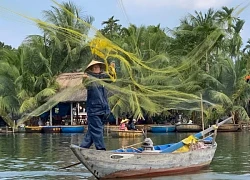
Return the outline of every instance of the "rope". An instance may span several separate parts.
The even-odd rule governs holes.
[[[128,24],[130,24],[130,23],[127,13],[123,4],[122,0],[118,0],[118,4],[120,7],[125,17]]]
[[[140,153],[142,153],[142,151],[134,147],[130,147]]]
[[[137,145],[141,144],[145,141],[137,143],[127,146],[122,146],[124,147],[118,149],[116,150],[123,149],[124,149],[135,146],[136,145]]]
[[[81,164],[81,162],[77,162],[77,163],[69,165],[68,166],[59,168],[60,169],[64,169],[75,166]]]

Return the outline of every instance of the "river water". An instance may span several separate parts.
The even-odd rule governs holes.
[[[2,133],[0,136],[0,180],[25,179],[47,179],[51,180],[55,179],[60,180],[95,179],[82,164],[65,169],[59,169],[78,162],[78,161],[69,148],[70,144],[80,144],[84,134],[62,134],[18,133],[13,134],[11,133],[6,134]],[[225,133],[219,133],[216,140],[218,147],[214,158],[209,168],[192,174],[151,178],[142,179],[145,180],[180,180],[243,180],[250,179],[250,131],[241,131],[243,132]],[[152,134],[148,133],[148,137],[152,139],[155,144],[173,143],[174,142],[179,141],[187,136],[187,133]],[[107,149],[116,149],[125,146],[141,142],[142,138],[129,139],[123,138],[113,138],[109,136],[105,136],[105,140]]]

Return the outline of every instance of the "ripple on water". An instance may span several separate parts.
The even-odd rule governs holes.
[[[51,171],[23,171],[19,172],[15,171],[10,171],[6,172],[0,172],[0,179],[3,180],[15,180],[32,179],[59,179],[70,180],[83,179],[87,179],[92,176],[90,173],[74,172],[69,172]]]
[[[74,164],[78,162],[78,160],[70,150],[68,144],[74,142],[73,144],[79,144],[84,135],[76,136],[69,135],[65,136],[60,134],[26,134],[22,135],[16,134],[15,135],[5,136],[0,136],[0,142],[12,142],[1,147],[0,158],[0,180],[15,179],[13,180],[28,179],[59,179],[69,180],[80,179],[91,179],[93,177],[83,165],[79,165],[68,168],[69,169],[58,170],[59,168]],[[243,180],[250,179],[250,155],[249,146],[245,146],[250,143],[250,133],[245,134],[241,133],[236,133],[218,134],[217,139],[218,147],[214,158],[210,166],[209,171],[201,171],[196,174],[189,174],[168,177],[150,178],[150,180],[208,180]],[[168,142],[172,142],[179,138],[180,133],[175,133],[170,136],[169,134],[156,135],[150,134],[154,143],[160,144]],[[108,149],[114,149],[122,146],[119,140],[106,137],[105,141]],[[125,144],[127,145],[137,143],[133,140],[126,140]]]
[[[211,172],[204,172],[206,173],[189,174],[174,176],[156,177],[149,180],[245,180],[250,179],[250,175],[249,174],[241,175],[228,174],[224,174]],[[143,180],[142,178],[141,180]]]

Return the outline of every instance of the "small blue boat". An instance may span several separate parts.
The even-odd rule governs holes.
[[[83,133],[84,131],[84,126],[61,126],[61,132],[64,133]]]
[[[175,125],[157,125],[155,126],[151,126],[151,132],[154,133],[163,133],[170,132],[174,132],[176,129]]]

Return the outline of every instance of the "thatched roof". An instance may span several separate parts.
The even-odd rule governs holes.
[[[59,101],[62,102],[75,102],[86,101],[87,97],[87,92],[86,88],[82,85],[82,80],[84,72],[79,72],[75,73],[64,73],[59,75],[56,79],[60,87],[59,94],[63,96],[65,96]],[[76,89],[73,88],[75,87]]]
[[[34,116],[38,116],[49,110],[59,103],[62,102],[77,102],[86,101],[87,99],[87,91],[85,87],[83,86],[82,81],[82,77],[84,73],[64,73],[60,75],[59,75],[56,80],[58,83],[60,87],[59,91],[53,96],[49,98],[46,102],[36,109],[29,114],[28,114],[26,118],[28,118]]]
[[[79,72],[75,73],[63,73],[59,75],[56,79],[56,80],[59,84],[60,85],[60,89],[63,89],[69,87],[74,87],[74,86],[82,84],[82,80],[84,73],[85,72]]]

